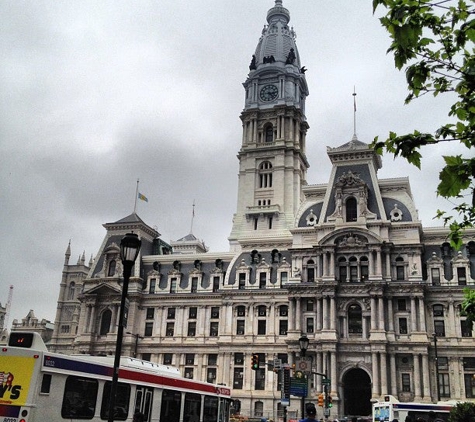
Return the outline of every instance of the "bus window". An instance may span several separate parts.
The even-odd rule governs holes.
[[[185,393],[184,414],[184,422],[199,422],[201,413],[201,397],[199,394],[189,393]]]
[[[129,403],[130,399],[131,389],[130,385],[122,383],[118,383],[117,386],[116,394],[115,411],[114,420],[126,420],[129,412]],[[104,385],[102,401],[101,408],[101,419],[106,420],[108,419],[109,412],[110,394],[112,382],[108,380]]]
[[[217,397],[205,396],[204,405],[204,409],[203,422],[217,422],[218,420],[218,399]]]
[[[75,376],[68,376],[66,381],[62,405],[61,412],[62,419],[92,419],[94,415],[96,403],[98,387],[98,380]]]
[[[181,397],[181,393],[179,392],[164,389],[162,393],[162,398],[160,414],[160,421],[175,422],[179,422],[180,420]]]
[[[47,394],[49,394],[51,385],[52,375],[50,374],[43,374],[43,376],[41,386],[40,393]]]
[[[149,388],[140,386],[137,386],[136,389],[135,401],[134,410],[134,415],[137,411],[143,415],[143,422],[148,422],[151,418],[151,410],[153,398],[153,388]]]

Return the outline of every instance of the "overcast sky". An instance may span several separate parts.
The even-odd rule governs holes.
[[[73,264],[85,250],[86,260],[97,253],[106,232],[102,224],[119,220],[133,211],[137,177],[149,203],[139,202],[137,212],[146,223],[157,228],[165,241],[176,240],[190,233],[193,200],[196,204],[193,233],[207,244],[211,251],[227,251],[233,213],[236,207],[238,162],[236,157],[242,138],[240,116],[244,103],[244,81],[267,14],[275,0],[133,0],[30,1],[0,0],[0,126],[1,182],[0,303],[6,305],[10,284],[14,289],[9,325],[33,309],[37,317],[54,321],[65,251],[70,240]],[[357,93],[357,133],[359,140],[370,143],[376,135],[383,137],[391,130],[401,133],[415,129],[430,131],[446,120],[448,100],[425,98],[405,107],[406,88],[404,74],[394,69],[392,56],[386,54],[390,38],[372,12],[372,0],[284,0],[283,5],[289,9],[310,91],[306,112],[308,121],[307,154],[310,164],[308,184],[328,182],[331,167],[325,146],[335,147],[349,141],[353,134],[353,86]],[[450,204],[435,195],[443,150],[432,148],[424,150],[423,168],[421,172],[402,161],[385,156],[379,178],[410,177],[414,198],[425,226],[441,225],[432,219],[437,209],[450,209]]]

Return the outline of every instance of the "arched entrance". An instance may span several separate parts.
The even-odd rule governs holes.
[[[343,409],[345,415],[352,416],[356,415],[359,416],[366,416],[372,414],[371,393],[371,380],[368,374],[364,370],[357,368],[348,370],[343,378],[343,389],[344,405]]]

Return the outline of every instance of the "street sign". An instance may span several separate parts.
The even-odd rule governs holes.
[[[308,380],[306,376],[301,372],[300,371],[296,371],[295,376],[290,378],[290,395],[292,395],[300,397],[307,397],[308,393]]]
[[[325,378],[322,380],[322,384],[325,385],[330,385],[331,383],[331,379],[327,378]]]
[[[274,370],[280,370],[282,367],[282,360],[280,359],[274,359],[273,364]]]
[[[329,408],[325,408],[324,411],[324,416],[326,417],[330,416],[330,410]]]

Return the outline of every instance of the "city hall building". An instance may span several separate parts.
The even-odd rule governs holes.
[[[326,153],[333,166],[326,185],[307,182],[309,159],[306,154],[308,124],[304,109],[309,92],[289,13],[280,0],[267,12],[267,23],[258,38],[244,86],[244,107],[242,113],[242,144],[238,154],[239,177],[238,196],[227,252],[211,252],[192,234],[168,243],[135,213],[105,225],[105,238],[94,259],[87,263],[83,255],[75,264],[70,262],[70,245],[66,251],[51,348],[55,352],[111,355],[115,350],[121,291],[122,264],[118,252],[122,237],[133,230],[143,241],[129,284],[127,325],[122,353],[178,368],[186,377],[232,386],[234,398],[241,401],[241,414],[276,419],[282,415],[281,378],[266,363],[277,359],[292,366],[300,355],[299,337],[306,335],[310,341],[306,354],[311,360],[313,372],[325,373],[330,380],[329,391],[334,401],[331,416],[371,414],[371,403],[391,394],[401,401],[467,400],[475,398],[475,375],[474,332],[469,329],[460,311],[464,288],[475,285],[475,231],[467,232],[460,252],[450,248],[445,228],[424,228],[419,219],[408,178],[378,179],[381,157],[354,135]],[[311,375],[307,401],[315,402],[323,389],[321,376]],[[292,397],[288,414],[300,417],[300,398]],[[260,369],[251,370],[251,355],[259,355]]]

